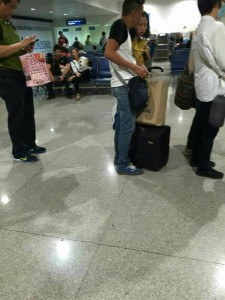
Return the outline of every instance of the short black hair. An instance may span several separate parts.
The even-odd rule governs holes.
[[[61,31],[59,31],[58,34],[63,34],[63,32]]]
[[[12,1],[10,0],[2,0],[3,3],[6,4],[10,3]],[[18,3],[20,3],[20,0],[17,0]]]
[[[122,16],[126,16],[130,14],[131,14],[132,11],[136,9],[138,10],[142,8],[142,6],[145,2],[145,0],[125,0],[122,7]]]
[[[56,44],[53,49],[55,53],[56,50],[62,50],[62,47],[60,45]]]
[[[106,35],[106,34],[103,30],[102,35]]]
[[[202,16],[207,14],[211,13],[216,4],[220,5],[219,6],[219,9],[222,5],[222,0],[198,0],[198,7],[199,11]]]
[[[3,3],[6,4],[10,3],[12,1],[10,0],[2,0]],[[20,0],[17,0],[18,3],[20,3]]]
[[[62,46],[61,49],[62,52],[69,53],[69,49],[65,47]],[[57,50],[58,50],[58,49],[57,48]]]

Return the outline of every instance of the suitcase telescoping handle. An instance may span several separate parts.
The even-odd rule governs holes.
[[[151,70],[161,70],[162,73],[164,71],[163,67],[157,66],[152,66],[154,67],[149,67],[148,69],[151,73]]]

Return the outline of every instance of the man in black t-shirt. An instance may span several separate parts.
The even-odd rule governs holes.
[[[115,136],[114,140],[115,144],[115,154],[114,163],[117,167],[117,173],[121,175],[139,175],[143,173],[143,171],[135,166],[131,165],[129,155],[128,156],[131,138],[135,128],[135,112],[130,109],[127,86],[125,86],[123,81],[127,82],[136,74],[145,79],[148,75],[148,71],[144,65],[140,66],[136,65],[135,59],[132,54],[132,47],[131,38],[128,30],[137,26],[142,16],[144,0],[125,0],[123,4],[122,14],[122,18],[114,22],[111,28],[104,55],[111,61],[110,65],[112,77],[111,84],[113,94],[117,100],[117,115],[115,125]]]
[[[62,58],[61,54],[62,54],[61,48],[59,45],[55,45],[54,48],[54,56],[50,57],[47,58],[47,66],[49,73],[49,74],[51,81],[50,83],[46,84],[46,87],[48,91],[48,96],[47,100],[49,100],[55,98],[55,94],[53,90],[53,86],[52,83],[57,82],[63,84],[61,85],[65,85],[67,98],[72,99],[72,92],[69,87],[71,83],[67,81],[66,76],[70,71],[70,63],[67,57],[63,56]]]

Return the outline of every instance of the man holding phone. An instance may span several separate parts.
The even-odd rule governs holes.
[[[35,35],[28,36],[24,40],[20,41],[19,37],[16,32],[14,27],[10,21],[10,19],[21,0],[0,0],[0,96],[5,102],[8,113],[8,128],[12,144],[12,154],[15,161],[30,163],[36,162],[38,159],[34,154],[40,154],[46,152],[45,148],[36,145],[36,134],[34,114],[33,95],[32,88],[27,87],[25,78],[19,56],[31,51],[32,51],[36,37]]]

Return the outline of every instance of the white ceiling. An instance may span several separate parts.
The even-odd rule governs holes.
[[[98,16],[105,15],[115,15],[117,11],[103,7],[98,7],[94,5],[93,0],[89,0],[89,3],[85,3],[79,0],[38,0],[22,0],[18,6],[15,13],[16,15],[30,17],[40,18],[54,20],[65,18],[68,19],[73,18],[77,16],[82,17]],[[112,0],[112,2],[118,3],[118,0]],[[67,16],[64,16],[64,12],[68,14]],[[31,10],[31,8],[35,8],[35,11]],[[51,10],[54,13],[50,13]]]
[[[54,21],[62,19],[69,19],[77,17],[87,17],[110,16],[114,17],[121,13],[121,7],[123,0],[21,0],[20,4],[19,4],[15,14],[21,16],[40,18],[54,20]],[[146,0],[144,4],[155,4],[163,6],[167,6],[172,3],[175,3],[183,1],[194,1],[192,0]],[[31,10],[31,8],[35,8],[35,11]],[[67,12],[67,16],[63,15]],[[51,10],[54,13],[50,13]]]

